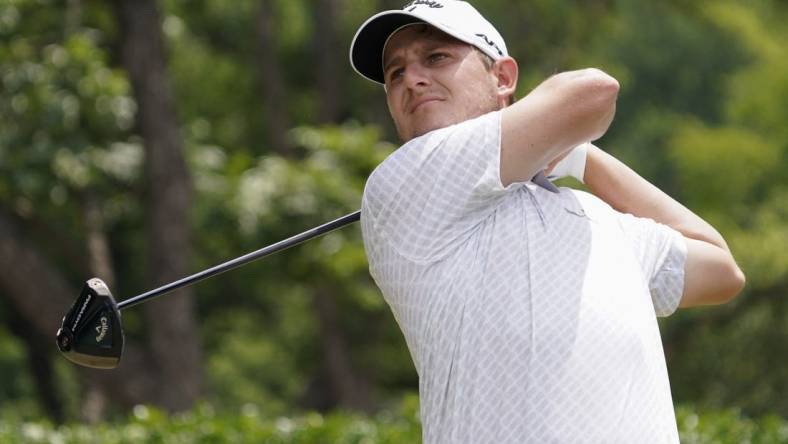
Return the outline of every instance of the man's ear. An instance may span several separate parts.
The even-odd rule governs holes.
[[[509,98],[514,96],[516,89],[519,69],[516,61],[510,57],[505,57],[495,62],[492,70],[497,79],[497,84],[498,96],[503,100],[505,104],[509,104]]]

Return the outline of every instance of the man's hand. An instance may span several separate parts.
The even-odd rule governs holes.
[[[555,180],[569,176],[573,177],[582,183],[584,182],[585,167],[586,163],[588,148],[591,143],[584,143],[573,148],[550,162],[544,172],[549,180]]]
[[[700,305],[725,303],[738,294],[744,286],[745,278],[735,261],[724,239],[711,225],[647,181],[621,162],[590,143],[585,172],[585,183],[591,192],[618,211],[652,219],[679,231],[687,240],[688,253],[685,268],[684,292],[680,306],[685,307]]]
[[[561,154],[556,158],[550,162],[544,170],[544,173],[547,177],[552,179],[553,177],[560,178],[566,176],[560,176],[557,174],[552,174],[555,168],[565,157],[575,149],[568,151]]]

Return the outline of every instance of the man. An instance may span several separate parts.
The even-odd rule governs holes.
[[[524,443],[605,442],[648,443],[679,442],[656,316],[669,316],[676,308],[725,302],[740,292],[745,280],[722,237],[714,228],[590,142],[604,135],[614,115],[619,83],[601,70],[589,69],[556,74],[512,105],[519,70],[499,33],[468,3],[452,0],[417,1],[372,17],[360,27],[351,46],[351,63],[361,75],[384,85],[388,106],[403,145],[371,174],[364,192],[361,221],[370,270],[401,327],[419,375],[424,443]],[[593,194],[557,187],[544,180],[544,173],[573,175],[585,183]]]

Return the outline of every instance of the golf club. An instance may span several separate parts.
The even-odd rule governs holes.
[[[278,242],[165,285],[117,303],[106,284],[99,278],[88,279],[79,296],[64,317],[62,324],[56,335],[57,346],[67,359],[79,365],[96,368],[109,369],[117,367],[121,359],[124,342],[120,310],[140,304],[151,299],[168,293],[283,250],[350,224],[360,219],[360,210],[349,214]]]

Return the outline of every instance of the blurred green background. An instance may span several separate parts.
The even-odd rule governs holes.
[[[338,414],[343,428],[399,420],[418,428],[413,417],[417,377],[399,329],[369,275],[357,225],[123,313],[128,348],[119,369],[100,372],[75,367],[57,354],[53,334],[86,279],[95,275],[107,281],[118,301],[358,209],[366,176],[398,145],[380,87],[355,75],[348,63],[348,46],[358,25],[377,10],[403,6],[391,0],[0,0],[0,436],[22,436],[24,425],[131,421],[124,427],[152,426],[138,415],[142,404],[152,411],[237,418],[301,418]],[[476,0],[472,3],[499,29],[521,68],[520,97],[555,72],[593,66],[611,73],[621,84],[616,120],[599,144],[716,226],[727,240],[749,280],[743,295],[725,306],[681,311],[661,321],[667,363],[685,442],[703,418],[721,418],[757,430],[774,426],[776,440],[788,440],[788,250],[788,26],[788,3],[779,0],[663,1]]]

